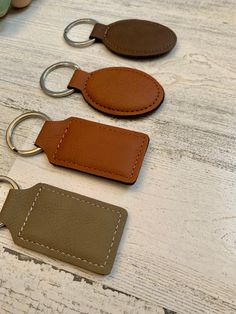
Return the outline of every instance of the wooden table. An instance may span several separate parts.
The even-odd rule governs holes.
[[[106,0],[75,0],[61,1],[39,0],[33,2],[28,8],[20,11],[11,11],[8,16],[0,21],[0,84],[1,174],[9,174],[23,189],[41,181],[122,206],[128,210],[129,218],[112,273],[107,276],[99,276],[70,265],[21,248],[14,244],[7,229],[0,230],[0,313],[186,313],[236,313],[236,165],[235,52],[236,45],[235,26],[235,1],[204,1]],[[5,143],[5,130],[10,121],[21,113],[30,110],[40,110],[55,120],[74,115],[96,121],[137,130],[149,134],[151,141],[137,184],[130,187],[88,175],[55,167],[48,163],[44,154],[29,158],[18,157],[8,150]],[[63,99],[52,99],[41,92],[39,85],[39,78],[43,70],[52,63],[64,60],[74,61],[87,71],[109,66],[127,66],[140,69],[152,75],[164,86],[166,97],[162,107],[154,113],[144,118],[124,120],[106,116],[89,107],[78,93]],[[62,38],[63,29],[71,21],[85,17],[93,18],[103,23],[109,23],[119,19],[140,18],[160,22],[172,28],[178,35],[178,44],[171,53],[158,59],[140,61],[127,59],[112,54],[102,44],[95,44],[89,48],[79,49],[68,46]],[[15,140],[18,146],[25,145],[29,148],[37,133],[32,120],[17,127]],[[50,86],[56,88],[64,87],[72,72],[62,70],[50,77]],[[75,39],[77,30],[83,39],[88,36],[91,26],[84,26],[72,32]],[[0,193],[2,205],[6,194],[6,187],[1,185]]]

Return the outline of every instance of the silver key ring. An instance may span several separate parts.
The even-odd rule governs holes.
[[[19,187],[17,183],[12,179],[6,176],[4,176],[0,175],[0,182],[5,182],[10,184],[13,189],[19,189]],[[0,228],[1,228],[5,226],[4,224],[0,222]]]
[[[94,25],[99,22],[96,21],[96,20],[88,18],[82,18],[84,19],[79,19],[71,23],[65,28],[64,33],[63,35],[66,42],[70,45],[74,47],[81,47],[81,48],[90,46],[91,45],[95,42],[95,39],[90,39],[83,41],[74,41],[70,39],[69,40],[68,33],[71,29],[77,25],[82,24],[90,24]]]
[[[13,120],[8,127],[6,131],[6,142],[9,148],[15,152],[20,155],[27,156],[31,156],[39,153],[42,152],[42,149],[38,147],[28,150],[20,150],[15,147],[12,142],[12,138],[13,132],[16,126],[21,122],[29,118],[40,118],[44,120],[50,120],[50,118],[45,114],[40,112],[36,112],[32,111],[33,112],[29,112],[22,114]]]
[[[73,89],[66,89],[62,91],[53,91],[48,89],[45,84],[47,76],[53,71],[59,68],[70,68],[74,70],[80,69],[78,68],[80,67],[76,64],[72,62],[63,61],[54,64],[48,67],[42,74],[40,78],[40,85],[42,89],[47,95],[58,98],[61,97],[68,96],[75,92],[75,90]]]

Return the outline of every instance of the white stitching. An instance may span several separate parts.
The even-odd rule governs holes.
[[[98,204],[90,202],[80,198],[72,196],[68,194],[62,193],[42,186],[39,189],[29,210],[26,217],[24,222],[18,234],[18,238],[19,237],[24,241],[26,241],[46,248],[50,250],[55,251],[67,256],[78,259],[89,264],[91,264],[98,267],[104,267],[107,263],[108,260],[110,256],[111,250],[114,244],[115,239],[119,226],[121,219],[122,216],[120,211],[117,211],[108,207],[102,206]],[[71,198],[84,203],[89,204],[96,207],[102,208],[106,210],[109,210],[118,214],[119,215],[118,219],[111,242],[110,246],[107,253],[105,260],[103,264],[100,264],[94,263],[85,259],[66,253],[58,249],[53,248],[43,244],[27,239],[25,239],[22,235],[22,234],[35,205],[42,190],[46,190],[56,194],[61,195],[65,197]]]

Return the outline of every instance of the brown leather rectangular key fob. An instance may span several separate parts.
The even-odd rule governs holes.
[[[135,183],[139,173],[146,150],[149,142],[149,138],[146,134],[90,121],[79,118],[72,117],[61,121],[45,121],[45,122],[35,142],[36,148],[29,150],[18,150],[12,142],[12,132],[18,123],[28,118],[38,118],[49,119],[45,114],[38,112],[27,112],[16,118],[9,126],[6,133],[7,144],[12,150],[21,155],[26,156],[32,155],[38,153],[43,150],[45,152],[50,163],[60,166],[73,169],[114,180],[129,184]]]
[[[124,129],[102,124],[78,118],[72,117],[62,121],[46,121],[35,143],[37,147],[41,147],[46,154],[49,160],[53,164],[78,170],[99,176],[127,183],[132,184],[136,181],[149,141],[149,137],[145,134]]]
[[[4,205],[0,213],[0,227],[6,226],[10,231],[14,241],[18,245],[43,254],[100,274],[109,274],[112,268],[127,217],[127,213],[125,209],[84,196],[57,188],[43,183],[40,183],[28,189],[22,190],[14,189],[10,190]],[[6,177],[0,177],[0,181],[6,181],[12,184],[12,180]]]

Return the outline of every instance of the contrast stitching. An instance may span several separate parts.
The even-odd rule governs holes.
[[[123,51],[130,52],[146,53],[150,53],[154,52],[155,53],[159,53],[164,51],[173,45],[173,42],[170,43],[165,46],[160,47],[159,49],[142,50],[128,49],[124,47],[117,45],[109,39],[108,38],[108,32],[110,29],[110,28],[115,26],[117,24],[115,23],[111,24],[113,25],[108,25],[106,31],[105,29],[104,38],[111,46],[111,47],[119,49],[122,49]],[[169,38],[174,40],[175,38],[175,37],[171,30],[169,28],[170,32],[170,33],[168,37]],[[158,27],[160,27],[159,25]]]
[[[146,106],[139,109],[129,110],[125,110],[117,109],[107,106],[101,104],[96,100],[92,98],[87,89],[88,82],[89,80],[96,72],[107,71],[107,68],[100,70],[91,73],[89,77],[87,78],[83,91],[90,100],[94,104],[99,106],[113,111],[114,112],[122,112],[126,113],[133,112],[139,112],[143,110],[145,110],[151,107],[155,104],[159,97],[160,96],[161,88],[157,81],[145,73],[139,71],[134,69],[130,69],[122,68],[122,70],[118,68],[108,68],[110,72],[112,69],[113,71],[122,72],[124,71],[135,72],[140,75],[152,81],[156,86],[157,90],[157,94],[155,98],[152,103]]]
[[[82,164],[77,162],[59,158],[58,159],[57,155],[63,141],[68,133],[68,131],[71,125],[72,121],[73,120],[71,120],[68,125],[65,129],[61,139],[60,140],[53,155],[53,159],[59,161],[64,162],[83,167],[97,171],[97,170],[101,172],[108,173],[113,174],[111,175],[116,175],[122,178],[132,178],[134,175],[135,170],[138,164],[138,161],[141,155],[145,141],[146,137],[141,135],[138,135],[134,133],[126,131],[127,136],[128,135],[134,135],[143,139],[141,143],[136,157],[134,161],[134,164],[132,168],[131,173],[127,175],[123,175],[114,171],[110,171],[108,170],[90,166]],[[100,126],[98,127],[106,129],[109,131],[124,133],[124,131],[113,129],[107,126]]]
[[[87,201],[78,197],[71,196],[71,195],[56,191],[52,189],[43,187],[42,185],[39,189],[29,210],[26,217],[24,222],[18,234],[18,237],[24,241],[26,241],[43,247],[48,249],[49,250],[57,252],[62,254],[63,255],[71,257],[92,265],[96,266],[97,267],[104,267],[107,263],[110,256],[111,250],[114,244],[115,239],[119,226],[121,219],[122,216],[120,211],[117,211],[108,207],[103,206],[98,204]],[[70,254],[60,250],[41,243],[40,243],[24,238],[22,234],[31,214],[36,203],[42,190],[46,190],[55,193],[64,197],[71,198],[84,203],[89,204],[93,206],[107,210],[109,210],[118,214],[119,215],[118,219],[117,224],[114,231],[110,246],[107,253],[105,260],[103,264],[97,264],[77,256],[73,255]]]

